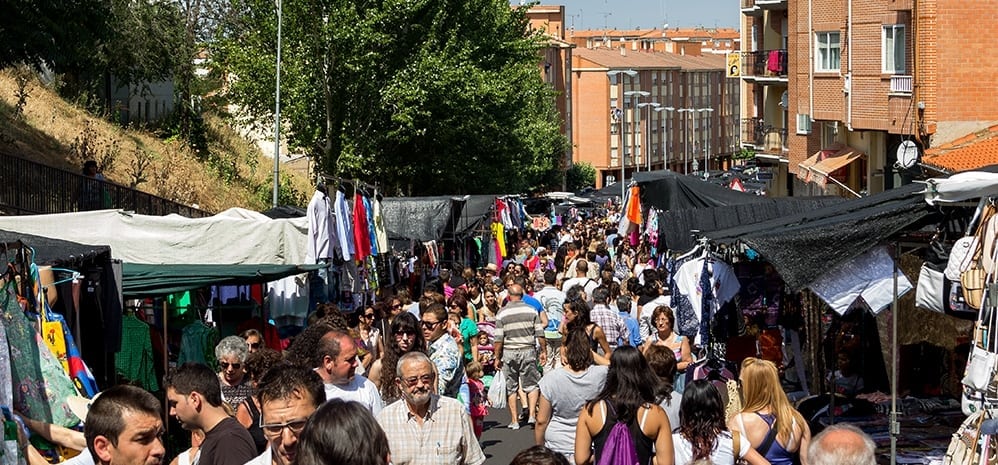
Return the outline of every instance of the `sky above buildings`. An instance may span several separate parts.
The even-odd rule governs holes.
[[[739,0],[541,0],[542,5],[565,5],[565,28],[588,29],[601,29],[605,27],[621,29],[642,29],[661,28],[666,22],[671,27],[693,27],[697,26],[739,28]],[[511,0],[511,4],[519,4],[520,0]]]

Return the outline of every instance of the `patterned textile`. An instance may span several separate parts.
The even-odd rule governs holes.
[[[115,365],[118,372],[127,379],[136,382],[145,389],[153,392],[158,391],[159,387],[155,371],[155,358],[153,354],[149,325],[141,321],[133,315],[125,315],[122,321],[122,342],[121,349],[115,356]]]
[[[454,394],[450,397],[456,397],[456,391],[448,393],[447,390],[454,382],[456,378],[462,377],[461,370],[461,356],[459,348],[454,338],[445,333],[429,346],[429,356],[431,360],[436,366],[439,374],[437,378],[439,394]]]
[[[210,327],[201,321],[197,321],[184,328],[182,336],[181,348],[177,364],[181,365],[187,362],[193,362],[205,364],[214,369],[217,365],[217,361],[215,357],[214,350],[219,341],[219,337],[218,330]]]
[[[403,399],[384,408],[377,418],[388,438],[392,457],[392,463],[396,465],[423,465],[456,464],[479,465],[485,462],[485,456],[474,433],[470,418],[462,404],[457,400],[433,395],[425,418],[419,423]]]
[[[65,399],[69,396],[78,395],[73,382],[63,370],[62,365],[48,349],[41,337],[27,318],[10,290],[0,294],[0,307],[2,307],[2,318],[10,353],[11,370],[9,379],[1,381],[5,384],[14,386],[12,405],[16,410],[33,419],[68,427],[76,426],[80,421],[65,405]]]
[[[592,309],[590,315],[592,322],[595,323],[602,329],[611,348],[616,348],[620,339],[629,340],[630,336],[630,332],[625,323],[618,313],[605,305],[597,304]]]

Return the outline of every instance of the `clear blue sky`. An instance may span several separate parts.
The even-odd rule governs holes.
[[[564,5],[566,30],[574,25],[576,29],[597,29],[605,27],[623,29],[642,29],[661,28],[666,21],[670,27],[693,27],[698,26],[739,28],[739,0],[541,0],[542,5]],[[519,4],[519,0],[510,0],[510,4]]]

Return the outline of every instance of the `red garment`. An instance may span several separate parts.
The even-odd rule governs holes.
[[[781,70],[780,50],[773,50],[769,52],[767,60],[767,69],[770,73],[775,74],[779,74]]]
[[[268,323],[264,324],[260,318],[254,317],[239,324],[237,328],[237,334],[250,329],[255,329],[263,334],[264,343],[267,347],[281,352],[287,346],[281,339],[277,329],[274,325]]]
[[[361,194],[355,194],[355,199],[353,211],[353,233],[355,244],[355,259],[358,261],[364,261],[371,253],[371,246],[366,211]]]

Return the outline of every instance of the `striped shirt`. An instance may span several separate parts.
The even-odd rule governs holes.
[[[522,301],[509,302],[498,314],[496,318],[495,342],[502,343],[504,350],[520,350],[531,349],[535,347],[535,339],[544,337],[543,329],[537,310]]]

